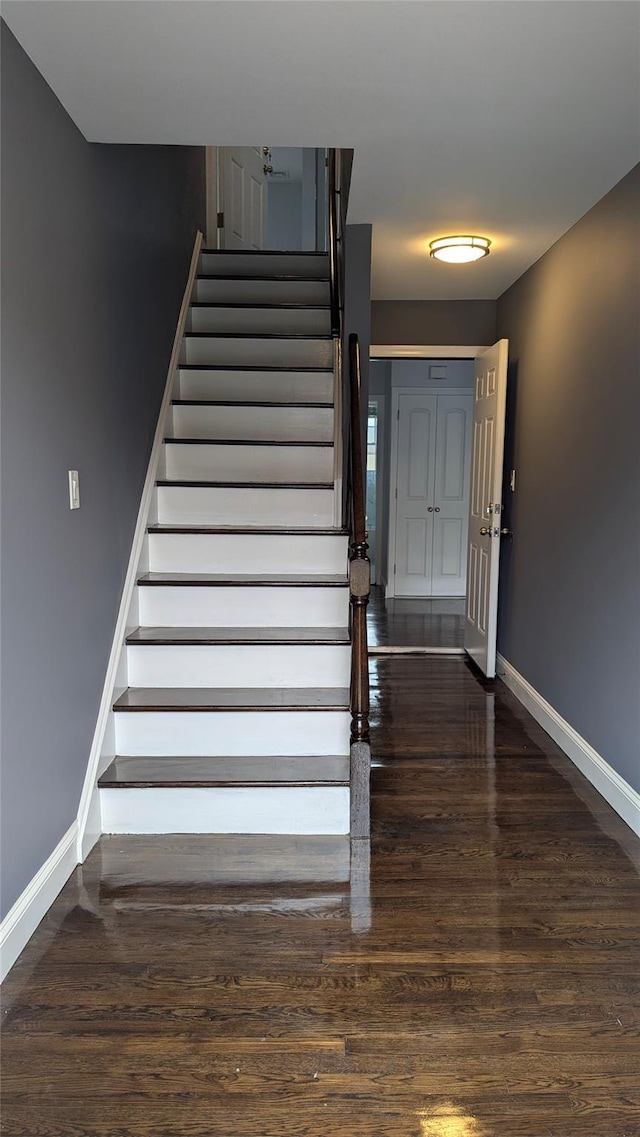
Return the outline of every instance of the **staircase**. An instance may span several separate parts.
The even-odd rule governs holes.
[[[137,622],[125,639],[128,686],[114,704],[116,756],[98,779],[103,830],[107,833],[347,834],[350,826],[350,668],[348,535],[341,526],[342,497],[335,442],[342,434],[342,423],[334,423],[334,340],[331,333],[329,259],[325,254],[204,251],[201,255],[165,435],[147,540],[147,558],[136,584]]]

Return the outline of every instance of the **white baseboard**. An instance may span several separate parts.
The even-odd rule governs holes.
[[[100,802],[97,782],[101,769],[113,755],[104,753],[109,749],[105,744],[118,676],[129,614],[140,564],[165,430],[165,422],[170,408],[176,372],[179,364],[180,352],[203,241],[203,233],[197,232],[170,358],[164,392],[140,504],[127,571],[123,588],[100,705],[79,806],[77,827],[78,863],[84,861],[101,834]]]
[[[497,658],[497,673],[500,678],[615,811],[629,826],[636,835],[640,836],[640,795],[611,766],[528,682],[499,652]]]
[[[78,826],[75,820],[44,864],[32,879],[5,917],[0,926],[0,982],[4,979],[40,922],[44,917],[78,863],[77,847]]]

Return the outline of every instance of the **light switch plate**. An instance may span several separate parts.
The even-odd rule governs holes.
[[[81,508],[80,506],[79,474],[77,470],[69,470],[69,493],[70,509],[72,510]]]
[[[510,475],[510,488],[512,492],[515,492],[516,482],[516,470],[512,468]]]

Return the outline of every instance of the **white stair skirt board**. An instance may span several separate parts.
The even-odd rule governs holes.
[[[205,645],[130,645],[127,649],[129,684],[134,687],[172,688],[191,687],[275,687],[349,687],[351,649],[349,645],[248,645]]]
[[[182,362],[191,365],[203,365],[276,366],[283,366],[324,368],[333,366],[333,343],[331,339],[279,338],[207,336],[198,337],[186,335],[184,343],[184,356]]]
[[[329,261],[327,256],[281,253],[266,255],[257,251],[255,255],[246,253],[240,254],[219,252],[211,253],[204,251],[200,259],[200,273],[208,275],[243,276],[264,276],[281,275],[310,278],[329,277]]]
[[[180,369],[180,397],[184,399],[227,400],[240,404],[244,402],[268,402],[331,403],[333,399],[334,376],[330,371],[278,371],[242,369],[236,370],[212,369],[184,369]]]
[[[348,625],[349,596],[347,587],[311,587],[191,586],[167,586],[154,585],[139,587],[139,618],[142,626],[179,627],[219,626],[234,627],[339,627]]]
[[[346,573],[348,558],[348,536],[339,533],[333,534],[223,533],[150,533],[149,538],[149,569],[156,572],[216,573],[246,573],[248,569],[265,573],[302,573],[319,574]]]
[[[121,597],[102,694],[78,811],[78,860],[83,861],[100,836],[97,776],[105,758],[109,758],[110,730],[113,725],[112,707],[115,689],[120,685],[119,667],[123,654],[123,643],[132,602],[135,598],[135,586],[145,554],[147,530],[151,510],[155,501],[157,473],[182,348],[183,335],[200,257],[202,235],[199,231],[195,237],[189,271],[183,295],[167,372],[166,382],[139,507],[128,566]]]
[[[201,278],[196,285],[195,298],[198,303],[268,303],[279,304],[294,303],[314,305],[330,305],[330,289],[329,282],[322,281],[284,280],[219,279]]]
[[[334,459],[332,446],[287,446],[220,445],[213,443],[183,444],[177,443],[166,444],[166,478],[171,479],[205,479],[256,482],[292,482],[327,483],[332,481]]]
[[[257,307],[232,306],[226,307],[210,306],[208,307],[191,307],[189,331],[198,332],[241,332],[253,335],[262,333],[277,334],[328,335],[331,331],[331,321],[329,308]]]
[[[349,787],[213,788],[209,787],[108,789],[100,791],[103,830],[107,833],[185,833],[343,834],[349,832]]]
[[[0,983],[4,979],[78,863],[77,847],[78,827],[75,820],[44,864],[32,879],[0,924]]]
[[[640,795],[610,765],[528,682],[505,658],[498,653],[497,660],[498,675],[530,713],[578,768],[614,810],[636,834],[640,837]]]
[[[176,405],[173,409],[173,438],[221,439],[249,441],[333,442],[333,409],[312,407],[279,407]],[[265,453],[263,461],[269,460]]]
[[[133,756],[207,756],[281,755],[285,756],[342,755],[349,752],[350,715],[348,711],[308,711],[184,712],[124,712],[116,714],[116,745],[118,753]]]
[[[207,525],[305,525],[327,527],[333,522],[333,490],[261,487],[158,486],[158,519],[160,524]]]

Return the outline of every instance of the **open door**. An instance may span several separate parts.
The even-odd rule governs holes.
[[[473,440],[468,542],[466,618],[465,625],[465,649],[488,679],[496,676],[497,613],[502,512],[502,484],[508,352],[508,341],[503,339],[481,354],[475,361],[475,389],[473,415]]]
[[[269,151],[262,147],[221,147],[218,152],[219,158],[219,187],[221,198],[219,205],[222,216],[220,247],[228,249],[251,250],[262,250],[266,243],[267,193],[269,167],[268,160]]]

